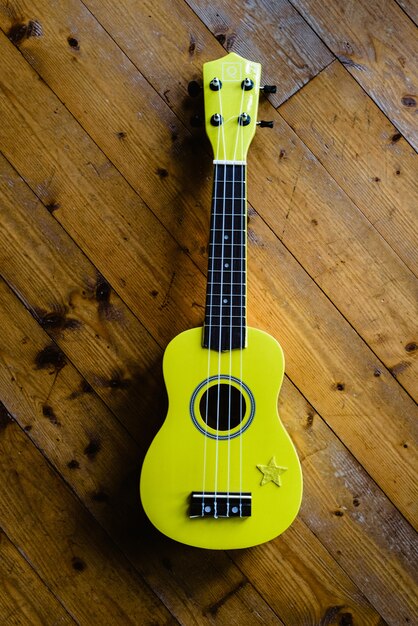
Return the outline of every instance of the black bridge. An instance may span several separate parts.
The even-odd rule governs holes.
[[[232,517],[247,517],[251,516],[251,492],[192,492],[190,500],[189,518],[206,517],[210,517],[214,518],[223,517],[227,518]]]

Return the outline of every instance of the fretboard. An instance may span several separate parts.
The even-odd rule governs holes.
[[[203,341],[203,346],[218,351],[224,351],[245,347],[246,339],[246,226],[247,220],[245,179],[246,173],[245,164],[223,164],[215,163],[209,247],[208,274]]]

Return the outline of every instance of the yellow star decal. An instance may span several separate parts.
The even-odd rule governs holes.
[[[275,457],[272,457],[268,465],[257,464],[257,468],[263,473],[263,477],[260,484],[262,486],[270,482],[274,482],[277,486],[281,487],[281,480],[280,476],[289,468],[278,466],[276,463]]]

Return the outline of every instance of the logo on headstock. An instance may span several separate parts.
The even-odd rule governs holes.
[[[222,64],[222,79],[224,82],[242,80],[242,63],[231,63],[227,62]]]

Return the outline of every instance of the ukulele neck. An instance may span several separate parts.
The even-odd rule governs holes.
[[[246,181],[246,163],[241,161],[214,161],[214,176],[208,261],[208,273],[203,340],[203,346],[216,351],[225,351],[244,348],[246,344],[246,264],[247,230]]]

